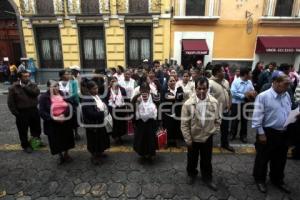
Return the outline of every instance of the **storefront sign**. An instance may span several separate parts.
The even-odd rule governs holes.
[[[207,51],[185,51],[185,54],[190,55],[207,55],[210,53]]]
[[[293,48],[266,48],[266,53],[296,53],[294,52],[300,53],[300,48],[295,48],[297,49]]]

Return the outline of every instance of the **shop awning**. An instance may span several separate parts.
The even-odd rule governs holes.
[[[192,55],[207,55],[209,54],[209,50],[205,39],[185,39],[183,40],[182,41],[182,47],[185,54]]]
[[[274,36],[263,36],[258,38],[257,40],[256,53],[300,53],[300,37],[280,36],[272,37]]]

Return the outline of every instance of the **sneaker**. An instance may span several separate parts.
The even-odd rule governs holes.
[[[25,148],[24,147],[23,151],[29,154],[33,152],[33,149],[29,146]]]

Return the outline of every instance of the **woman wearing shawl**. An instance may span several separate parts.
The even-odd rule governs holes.
[[[146,159],[152,160],[155,155],[156,147],[156,136],[157,124],[156,120],[157,116],[157,109],[152,99],[153,99],[152,95],[150,92],[150,87],[147,82],[143,82],[140,87],[140,93],[133,97],[132,103],[135,107],[135,118],[134,125],[135,123],[134,140],[134,150],[141,156]]]
[[[59,155],[58,164],[62,164],[66,162],[71,162],[72,160],[68,153],[69,149],[74,148],[74,138],[72,130],[72,124],[70,112],[70,108],[72,108],[71,104],[64,98],[62,94],[59,90],[59,84],[55,81],[51,80],[47,82],[48,90],[46,93],[42,94],[39,100],[39,110],[41,118],[44,120],[44,132],[48,137],[49,144],[50,150],[52,155]]]
[[[115,141],[115,143],[119,145],[123,144],[121,137],[127,133],[127,122],[126,117],[127,113],[125,112],[126,108],[125,104],[126,92],[124,88],[119,85],[118,80],[116,77],[112,77],[112,78],[106,99],[110,113],[111,113],[113,120],[113,125],[112,136]]]
[[[92,164],[97,165],[101,164],[101,159],[107,156],[103,152],[110,147],[110,140],[105,127],[106,122],[105,119],[109,114],[108,110],[106,106],[102,101],[98,95],[98,88],[97,84],[93,81],[89,81],[87,84],[87,88],[89,93],[89,95],[84,98],[81,106],[82,108],[82,115],[83,121],[86,126],[87,148],[92,155],[91,160]]]

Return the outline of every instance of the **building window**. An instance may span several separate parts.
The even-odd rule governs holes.
[[[275,16],[291,16],[292,14],[293,7],[294,3],[294,0],[277,0],[275,11]]]
[[[81,1],[81,8],[82,14],[97,14],[101,13],[99,11],[99,0],[85,0]]]
[[[205,0],[186,0],[186,16],[205,16],[205,9],[206,5],[204,4],[206,4]]]
[[[105,69],[106,68],[105,61],[105,45],[103,27],[80,27],[81,47],[81,52],[82,64],[83,68],[101,69]]]
[[[63,61],[61,48],[61,44],[59,34],[59,29],[56,27],[39,27],[41,28],[36,28],[36,32],[39,56],[41,68],[62,68],[63,66]]]
[[[54,9],[53,0],[36,0],[36,4],[37,14],[40,15],[54,15]]]
[[[148,12],[148,0],[129,0],[129,12],[132,14],[138,14],[136,13],[147,14]]]
[[[151,27],[128,27],[127,30],[127,62],[128,66],[132,67],[140,65],[143,60],[146,59],[151,60],[152,58],[151,52],[152,46]]]

